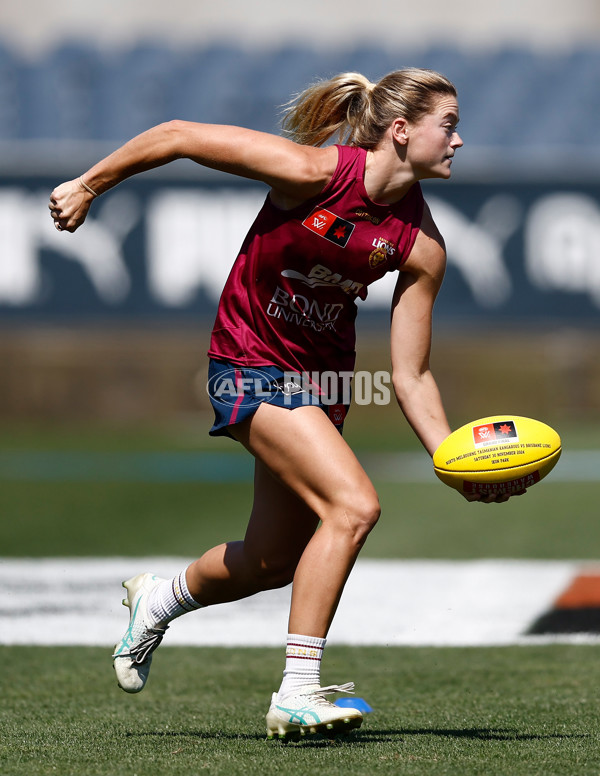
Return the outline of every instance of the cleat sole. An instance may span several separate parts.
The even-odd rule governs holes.
[[[357,729],[362,725],[363,717],[353,717],[335,721],[328,723],[315,726],[311,729],[310,733],[318,733],[330,739],[334,738],[338,735],[344,735],[355,729]]]
[[[325,723],[302,726],[292,724],[277,720],[272,720],[267,728],[267,740],[278,740],[284,742],[297,742],[302,738],[308,735],[315,735],[319,734],[331,740],[338,735],[343,735],[351,731],[359,728],[362,724],[363,720],[362,716],[349,717]]]
[[[277,731],[267,730],[267,740],[271,741],[273,740],[277,740],[284,743],[293,742],[297,742],[300,740],[301,734],[300,730]]]

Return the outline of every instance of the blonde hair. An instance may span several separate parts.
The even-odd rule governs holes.
[[[416,68],[408,68],[391,72],[374,84],[360,73],[343,73],[313,84],[290,101],[284,108],[282,123],[283,132],[296,142],[306,145],[320,146],[332,138],[341,143],[371,149],[375,147],[394,119],[400,117],[414,123],[431,110],[435,96],[442,94],[457,96],[456,88],[446,77],[432,70]]]

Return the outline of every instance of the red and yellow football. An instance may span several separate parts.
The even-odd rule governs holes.
[[[440,445],[433,455],[434,472],[444,483],[465,494],[514,494],[532,486],[545,477],[556,464],[561,454],[561,438],[555,430],[541,421],[525,417],[509,415],[496,415],[473,421],[452,432]]]

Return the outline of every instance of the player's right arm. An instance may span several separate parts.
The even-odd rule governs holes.
[[[132,139],[81,175],[86,186],[98,195],[103,193],[131,176],[164,165],[181,158],[187,158],[207,167],[263,182],[270,186],[275,204],[283,208],[290,208],[321,191],[334,173],[337,162],[337,149],[333,147],[322,148],[300,145],[282,137],[233,126],[202,124],[176,120],[156,126]],[[84,221],[94,196],[78,179],[62,183],[52,193],[49,206],[57,227],[67,231],[75,231]]]

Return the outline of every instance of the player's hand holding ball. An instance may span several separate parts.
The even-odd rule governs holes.
[[[444,483],[457,490],[468,500],[495,503],[506,501],[510,496],[523,494],[527,489],[538,482],[552,470],[561,455],[561,440],[556,431],[544,423],[530,418],[507,415],[498,415],[477,420],[463,426],[450,434],[439,446],[433,456],[434,472]]]

